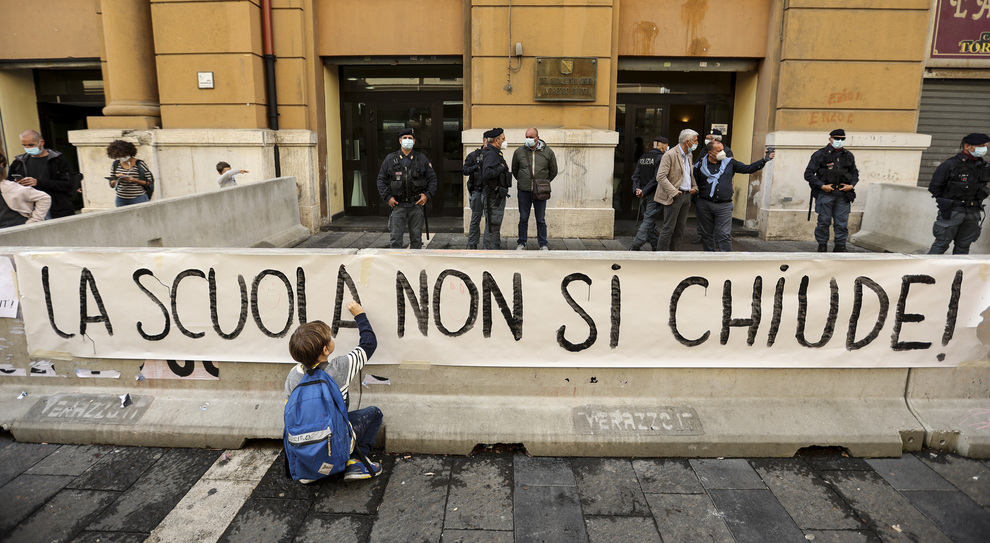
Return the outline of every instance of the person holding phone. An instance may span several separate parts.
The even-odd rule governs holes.
[[[107,147],[107,156],[114,160],[111,169],[110,175],[106,178],[109,182],[110,187],[116,189],[116,207],[124,206],[148,202],[154,185],[154,178],[146,163],[136,157],[137,150],[134,144],[123,140],[115,140]]]
[[[44,221],[51,204],[51,198],[48,194],[29,186],[24,186],[18,182],[24,177],[19,174],[12,174],[10,179],[3,179],[6,172],[7,161],[5,156],[0,152],[0,197],[0,228],[3,228]]]
[[[15,157],[10,165],[8,180],[18,176],[17,182],[22,186],[32,188],[48,194],[51,200],[50,218],[58,218],[75,215],[75,209],[72,204],[71,195],[74,190],[71,165],[65,155],[53,149],[47,148],[44,140],[39,132],[30,129],[20,133],[20,141],[25,153]]]

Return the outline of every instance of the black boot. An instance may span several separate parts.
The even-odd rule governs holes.
[[[843,253],[847,252],[846,245],[844,244],[835,244],[833,250],[833,252],[838,253]]]
[[[828,252],[827,251],[827,244],[823,244],[821,242],[818,246],[818,248],[817,252],[822,253]]]

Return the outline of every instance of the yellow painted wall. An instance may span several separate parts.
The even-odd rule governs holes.
[[[790,2],[784,16],[779,77],[773,121],[774,130],[805,130],[828,131],[839,126],[853,131],[912,132],[916,129],[931,3],[919,0],[878,0],[857,2],[854,6],[830,0],[796,0]]]
[[[2,121],[3,145],[3,151],[7,157],[9,163],[13,157],[24,152],[20,144],[19,134],[26,129],[40,129],[33,74],[31,70],[0,70],[0,121]]]
[[[0,19],[4,28],[0,35],[0,53],[3,59],[41,59],[86,58],[95,59],[100,57],[100,35],[98,25],[98,0],[46,0],[42,2],[27,2],[19,0],[0,0]]]
[[[317,52],[321,56],[431,55],[462,55],[464,48],[464,32],[462,0],[431,0],[406,4],[392,0],[326,0],[319,3]]]
[[[612,112],[614,72],[613,67],[613,2],[607,0],[582,2],[574,0],[537,1],[533,0],[513,2],[511,10],[511,38],[509,21],[510,11],[507,1],[489,0],[473,0],[471,12],[471,53],[470,118],[472,127],[491,126],[518,128],[536,125],[542,128],[593,129],[613,130]],[[596,84],[594,102],[561,102],[539,101],[535,99],[535,73],[538,57],[593,57],[596,62]],[[510,71],[509,53],[514,51],[515,42],[524,46],[521,60],[512,55]],[[505,89],[506,83],[511,84],[511,92]]]
[[[619,55],[624,56],[759,58],[765,55],[765,37],[768,26],[770,3],[766,0],[712,0],[696,1],[674,0],[621,0],[619,23]]]
[[[341,134],[340,91],[338,70],[336,66],[330,66],[323,69],[325,93],[326,131],[328,136],[327,141],[327,163],[326,182],[328,191],[329,211],[330,216],[344,211],[344,196],[342,172],[342,164],[343,158],[340,138]]]
[[[736,78],[732,125],[733,133],[731,138],[733,154],[736,159],[747,164],[758,158],[762,153],[754,153],[753,138],[758,82],[758,74],[754,72],[737,73]],[[736,174],[733,178],[733,217],[745,221],[749,186],[751,176],[747,174]]]

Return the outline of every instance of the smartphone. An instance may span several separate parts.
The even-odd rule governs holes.
[[[10,179],[16,182],[23,178],[23,176],[19,174],[12,174],[10,177]]]
[[[770,154],[775,152],[775,148],[772,146],[767,146],[766,149],[765,158],[769,158],[769,156]]]

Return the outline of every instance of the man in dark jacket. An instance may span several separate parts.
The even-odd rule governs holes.
[[[668,149],[669,143],[667,138],[660,136],[656,136],[653,141],[653,147],[639,158],[636,169],[632,175],[634,194],[640,201],[640,206],[643,210],[643,219],[629,249],[637,252],[647,241],[655,252],[658,242],[657,221],[662,217],[663,209],[659,203],[655,202],[653,197],[657,187],[656,172],[662,156]]]
[[[953,254],[969,254],[970,245],[979,238],[981,231],[981,216],[984,206],[983,202],[990,193],[990,166],[982,157],[987,153],[990,136],[973,132],[962,139],[961,151],[938,166],[927,189],[936,198],[938,214],[933,227],[934,242],[928,254],[943,254],[953,243]]]
[[[511,178],[508,165],[505,160],[502,153],[506,145],[506,137],[502,128],[495,128],[484,133],[486,144],[482,152],[481,176],[483,187],[484,212],[486,225],[483,244],[485,250],[501,250],[501,245],[500,233],[508,191],[511,184]]]
[[[382,200],[392,208],[389,219],[390,237],[390,248],[404,248],[403,235],[408,230],[411,249],[422,249],[422,232],[425,222],[425,205],[433,196],[437,189],[437,176],[428,158],[422,153],[414,151],[415,137],[412,127],[401,130],[399,139],[400,149],[388,155],[383,162],[377,177],[377,187]]]
[[[696,210],[697,221],[701,236],[704,250],[710,252],[731,252],[731,232],[733,201],[733,193],[732,178],[735,173],[751,174],[761,170],[769,160],[773,159],[776,154],[771,152],[766,157],[747,165],[727,156],[721,142],[713,140],[706,145],[707,154],[695,165],[695,176],[698,186],[698,198]]]
[[[24,154],[16,156],[9,167],[8,178],[24,186],[32,187],[50,195],[52,203],[49,213],[52,219],[74,215],[75,211],[71,201],[71,193],[74,188],[71,178],[73,173],[66,157],[56,150],[45,148],[43,139],[40,133],[34,130],[26,130],[20,134],[21,145],[26,149]]]
[[[843,129],[836,129],[829,133],[829,145],[817,151],[812,155],[804,175],[811,188],[811,195],[815,202],[815,210],[818,215],[818,221],[814,232],[818,245],[818,252],[827,252],[829,229],[834,224],[834,252],[846,252],[846,243],[848,235],[848,221],[851,205],[855,198],[854,188],[859,179],[858,172],[853,154],[844,148],[846,135]]]
[[[517,179],[519,214],[518,238],[516,250],[525,250],[528,237],[528,226],[531,209],[535,214],[538,244],[541,250],[548,251],[547,228],[545,218],[547,200],[539,200],[533,197],[533,180],[545,179],[552,181],[558,174],[557,160],[553,151],[544,140],[540,139],[537,128],[529,128],[525,133],[525,143],[514,151],[511,163],[511,173]]]
[[[469,196],[468,201],[471,212],[467,249],[477,249],[480,238],[480,223],[484,212],[483,187],[481,176],[481,165],[482,153],[487,143],[483,137],[482,146],[467,155],[462,168],[462,174],[468,178],[467,187]]]

